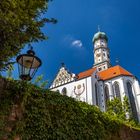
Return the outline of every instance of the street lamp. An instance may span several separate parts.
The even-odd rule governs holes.
[[[19,75],[20,79],[28,81],[30,81],[33,77],[37,71],[37,70],[41,65],[42,63],[40,59],[36,56],[35,55],[35,51],[34,53],[32,46],[31,49],[27,51],[27,54],[22,54],[17,57],[16,60],[18,64]]]

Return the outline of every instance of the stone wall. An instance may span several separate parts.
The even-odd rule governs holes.
[[[140,140],[140,131],[135,129],[129,128],[131,127],[123,126],[120,131],[119,134],[119,138],[120,136],[121,140]]]

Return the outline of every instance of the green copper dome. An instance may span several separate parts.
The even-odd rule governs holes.
[[[94,43],[96,40],[101,39],[106,39],[104,40],[108,41],[108,39],[107,35],[103,32],[97,32],[94,36],[92,42]]]

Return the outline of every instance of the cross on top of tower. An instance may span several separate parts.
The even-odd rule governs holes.
[[[98,32],[100,32],[100,25],[98,25]]]
[[[115,60],[116,64],[117,64],[121,63],[120,62],[119,58],[116,58],[116,62]]]

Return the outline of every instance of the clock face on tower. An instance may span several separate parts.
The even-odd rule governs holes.
[[[99,52],[96,56],[96,57],[100,57],[101,55]]]

